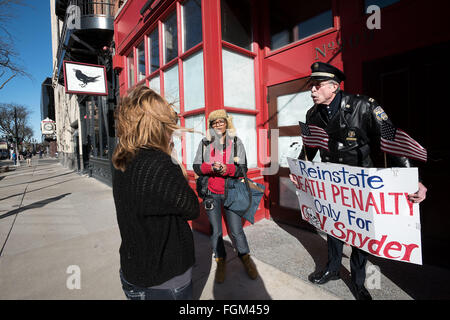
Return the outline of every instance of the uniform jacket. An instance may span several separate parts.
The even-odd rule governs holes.
[[[380,148],[381,130],[381,125],[384,120],[391,123],[387,115],[374,99],[359,95],[353,95],[341,92],[341,97],[340,108],[329,121],[320,111],[320,105],[315,105],[308,110],[306,117],[306,123],[323,128],[329,134],[329,151],[320,148],[321,159],[325,162],[340,163],[353,166],[368,167],[384,167],[384,161],[382,161],[382,152]],[[410,161],[405,157],[400,157],[387,154],[388,167],[410,167]],[[313,159],[317,152],[317,148],[305,147],[299,158],[304,160],[305,156],[305,149],[309,160]]]

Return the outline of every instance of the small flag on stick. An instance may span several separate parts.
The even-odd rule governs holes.
[[[425,162],[427,161],[427,151],[422,146],[403,131],[399,129],[394,127],[390,124],[385,121],[383,121],[381,129],[381,150],[387,153],[393,154],[398,156],[402,156],[418,160]]]
[[[328,145],[329,137],[325,130],[317,126],[312,125],[308,125],[302,122],[299,122],[301,130],[301,137],[302,135],[304,145],[310,147],[316,147],[324,149],[329,151]]]

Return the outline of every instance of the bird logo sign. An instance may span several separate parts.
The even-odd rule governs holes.
[[[75,62],[64,61],[64,78],[66,93],[69,93],[83,95],[107,95],[106,70],[104,66],[98,65],[92,65]]]
[[[87,86],[88,84],[92,82],[96,82],[100,76],[98,76],[92,77],[85,74],[80,70],[76,69],[74,69],[75,75],[77,79],[81,82],[80,86],[83,88]]]

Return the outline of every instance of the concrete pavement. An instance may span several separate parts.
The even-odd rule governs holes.
[[[35,157],[30,168],[23,161],[20,167],[13,167],[11,162],[1,161],[3,166],[8,164],[15,170],[0,174],[0,299],[106,299],[125,300],[118,277],[120,236],[117,224],[111,188],[96,180],[76,173],[63,167],[54,159],[39,159]],[[240,261],[233,250],[230,239],[225,238],[228,259],[226,282],[219,285],[214,283],[215,264],[213,260],[208,236],[194,231],[196,251],[196,262],[193,273],[195,299],[206,300],[321,300],[354,299],[349,289],[350,280],[349,263],[350,248],[345,248],[342,273],[343,280],[334,281],[322,286],[315,286],[307,281],[308,274],[326,264],[326,242],[321,235],[271,221],[265,220],[245,229],[253,258],[261,275],[255,282],[248,278]],[[371,258],[368,267],[368,285],[374,299],[449,299],[448,285],[450,281],[450,270],[427,266],[418,266]]]

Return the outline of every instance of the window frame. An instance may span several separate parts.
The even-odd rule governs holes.
[[[133,87],[136,85],[136,81],[135,72],[136,71],[135,66],[135,53],[134,46],[131,51],[125,58],[126,62],[127,78],[127,88]],[[131,65],[132,62],[132,67]]]
[[[147,68],[148,64],[146,55],[147,51],[145,38],[134,48],[136,57],[136,64],[135,69],[136,77],[136,83],[139,83],[144,82],[142,81],[146,79],[148,73],[147,72]],[[141,49],[138,48],[142,45],[144,46],[144,76],[141,80],[140,77],[140,68],[141,66],[139,62],[140,61],[140,57],[139,57]]]
[[[159,22],[158,20],[158,24],[154,27],[148,32],[146,34],[144,38],[147,46],[146,51],[146,58],[148,62],[146,62],[146,77],[151,77],[158,72],[161,66],[160,51],[160,37],[159,26]],[[157,67],[155,71],[151,71],[152,65],[151,65],[153,57],[151,53],[153,49],[151,43],[151,35],[156,32],[158,36],[158,69]]]
[[[219,1],[220,9],[219,17],[220,25],[220,37],[222,44],[222,46],[225,46],[236,51],[240,51],[243,55],[244,54],[251,56],[256,57],[256,49],[254,45],[255,43],[255,29],[254,0],[249,0],[250,5],[251,25],[251,37],[250,50],[234,44],[230,42],[223,40],[222,29],[222,8],[221,6],[222,0],[217,0]]]
[[[179,40],[180,27],[178,22],[180,18],[179,11],[179,4],[177,1],[176,9],[175,11],[171,10],[169,12],[165,17],[164,19],[160,19],[162,23],[162,32],[163,36],[162,43],[159,40],[163,47],[163,65],[171,64],[175,60],[176,60],[179,55],[180,48],[179,43],[180,38]],[[177,56],[169,60],[166,59],[166,37],[165,26],[168,20],[173,17],[174,16],[175,16],[176,28],[177,33],[176,34]]]
[[[298,40],[281,47],[273,50],[270,46],[270,25],[268,29],[269,34],[267,35],[268,39],[267,38],[268,43],[265,49],[265,57],[269,57],[280,53],[299,46],[304,45],[304,44],[325,36],[332,33],[340,30],[340,18],[336,14],[337,10],[336,5],[337,7],[336,0],[331,0],[331,13],[333,22],[333,26],[329,28],[319,31],[319,32]]]
[[[184,29],[185,27],[184,18],[185,20],[184,13],[184,5],[190,1],[194,1],[192,0],[183,0],[180,5],[180,11],[181,9],[180,16],[180,20],[179,25],[181,29],[181,43],[182,45],[181,52],[184,53],[188,52],[195,47],[200,44],[198,43],[192,47],[187,50],[186,51],[185,44],[185,34],[186,34]],[[201,16],[202,34],[200,43],[203,43],[204,39],[203,38],[203,23],[202,25],[203,19],[203,13],[202,11],[200,12]],[[203,7],[203,0],[201,0],[201,4]]]

